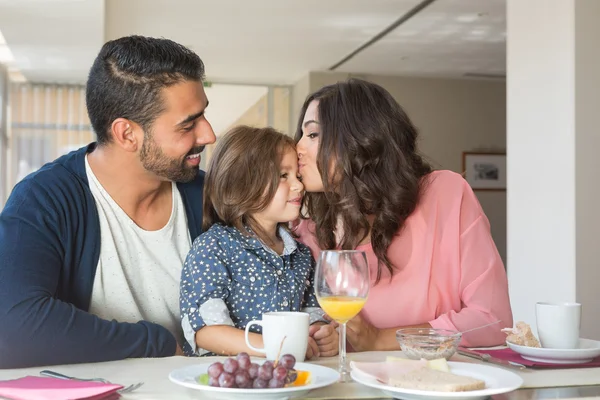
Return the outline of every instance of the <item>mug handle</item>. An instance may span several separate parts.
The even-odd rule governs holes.
[[[249,340],[249,330],[252,325],[258,325],[263,326],[263,321],[257,320],[252,320],[246,325],[245,332],[245,341],[247,346],[251,349],[260,353],[266,354],[266,350],[264,348],[262,349],[257,348],[251,345],[250,341]]]

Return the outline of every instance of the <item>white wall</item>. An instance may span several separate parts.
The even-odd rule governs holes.
[[[299,114],[302,106],[306,98],[309,94],[310,82],[310,74],[306,74],[303,78],[296,82],[292,88],[292,102],[291,107],[290,130],[292,137],[295,133],[295,132],[299,118]]]
[[[264,86],[229,84],[224,84],[216,83],[211,86],[204,89],[210,104],[206,112],[206,116],[213,128],[217,136],[224,134],[227,129],[243,114],[255,104],[259,100],[267,94],[268,87]]]
[[[575,11],[575,98],[576,162],[575,166],[576,174],[576,254],[577,268],[576,283],[577,301],[583,304],[584,310],[582,322],[582,335],[600,340],[600,319],[596,310],[600,307],[600,296],[597,291],[600,280],[600,247],[598,243],[600,236],[600,213],[598,209],[598,199],[600,195],[600,159],[597,154],[600,149],[600,134],[598,130],[598,113],[600,109],[600,82],[598,75],[600,68],[600,49],[598,42],[600,31],[598,24],[600,17],[600,2],[595,0],[577,1]]]
[[[525,321],[535,327],[535,302],[540,301],[580,301],[583,305],[582,336],[600,340],[600,321],[595,310],[600,304],[597,288],[600,277],[597,263],[600,258],[600,214],[596,205],[600,190],[598,151],[600,144],[597,126],[597,117],[600,106],[600,81],[597,74],[600,69],[600,49],[597,44],[600,28],[597,22],[600,15],[600,3],[596,0],[508,0],[507,16],[508,120],[507,126],[508,164],[508,253],[510,294],[515,319]],[[531,25],[531,15],[536,15],[536,23]]]
[[[374,75],[352,75],[380,84],[389,91],[406,111],[420,132],[420,148],[422,152],[435,168],[443,168],[462,173],[462,151],[481,150],[503,151],[506,145],[506,93],[505,82],[474,80],[436,79],[412,78]],[[485,192],[477,191],[476,193],[491,223],[492,234],[502,258],[506,260],[506,192]],[[314,91],[325,85],[346,79],[349,75],[344,73],[312,72],[310,76],[310,92]]]

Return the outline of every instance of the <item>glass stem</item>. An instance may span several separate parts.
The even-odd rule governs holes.
[[[341,382],[348,382],[350,379],[346,356],[346,323],[340,324],[339,337],[339,372],[341,376]]]

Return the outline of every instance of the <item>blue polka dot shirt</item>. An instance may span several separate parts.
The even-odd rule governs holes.
[[[311,323],[320,320],[324,314],[319,307],[315,296],[313,283],[314,261],[308,247],[299,243],[284,229],[280,228],[279,233],[284,243],[284,252],[280,256],[256,238],[242,234],[237,228],[216,224],[195,240],[187,257],[182,271],[180,291],[180,302],[182,325],[186,339],[183,347],[186,355],[214,355],[205,350],[196,348],[194,333],[205,326],[216,325],[228,325],[243,329],[250,320],[261,319],[263,313],[275,311],[307,311],[311,316]],[[261,327],[253,324],[251,332],[261,333]]]

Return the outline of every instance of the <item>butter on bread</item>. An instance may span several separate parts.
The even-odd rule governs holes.
[[[481,380],[471,377],[453,374],[453,373],[423,367],[412,371],[401,376],[390,379],[389,384],[393,386],[409,389],[413,389],[427,391],[452,392],[472,391],[485,389],[485,382]]]
[[[441,371],[450,372],[450,370],[447,361],[444,357],[439,359],[427,360],[422,360],[419,362],[426,362],[428,368]],[[415,361],[402,357],[387,356],[385,361],[403,362],[410,363]]]
[[[502,332],[507,333],[508,335],[506,340],[511,343],[518,345],[530,347],[541,347],[540,343],[531,330],[531,328],[526,322],[520,321],[516,323],[514,328],[508,328],[502,329]]]

